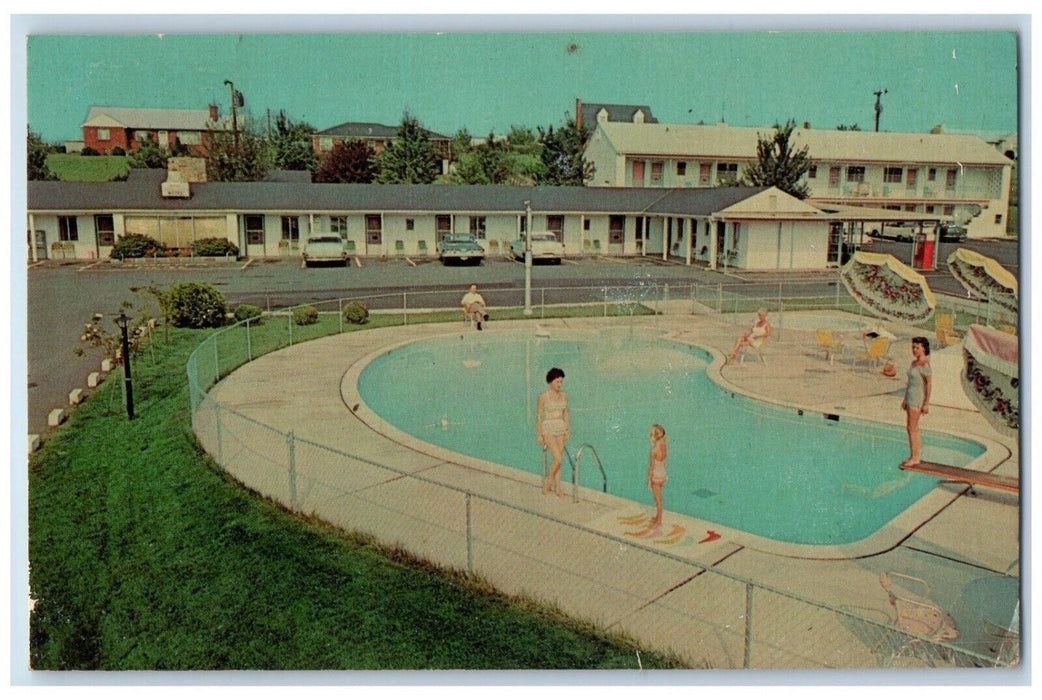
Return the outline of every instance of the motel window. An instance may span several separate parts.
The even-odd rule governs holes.
[[[470,219],[470,233],[478,239],[484,240],[486,236],[486,217],[478,217],[472,216]]]
[[[935,208],[934,205],[926,205],[925,208],[925,213],[931,214],[935,212]]]
[[[367,244],[382,245],[382,217],[379,215],[366,215],[366,228]]]
[[[114,243],[115,233],[114,220],[112,214],[100,214],[95,216],[95,227],[97,235],[98,244],[102,246],[112,246]]]
[[[650,175],[650,182],[653,184],[661,184],[663,181],[663,162],[659,161],[651,162]]]
[[[719,163],[717,166],[717,183],[728,183],[737,181],[738,173],[738,163]]]
[[[299,219],[295,216],[283,216],[281,221],[282,231],[281,240],[295,242],[299,241]]]
[[[408,231],[414,231],[415,227],[415,220],[412,218],[407,218],[405,221],[405,229]]]
[[[943,216],[954,216],[954,205],[944,205],[942,212]]]
[[[701,163],[699,170],[699,183],[703,185],[708,185],[710,181],[711,169],[711,165],[707,163]]]
[[[348,231],[348,217],[344,215],[332,215],[330,218],[330,232],[338,234],[341,239],[346,239]]]
[[[589,218],[584,218],[583,221],[583,230],[587,232],[591,230],[591,222]]]
[[[436,231],[436,239],[440,242],[447,234],[452,233],[453,224],[452,224],[452,215],[435,215]]]
[[[73,216],[58,216],[59,234],[59,241],[78,241],[78,235],[77,218]]]
[[[248,214],[244,216],[244,225],[247,244],[264,244],[264,216],[259,214]]]
[[[958,170],[956,169],[948,169],[946,175],[946,180],[945,185],[947,189],[951,189],[955,188]]]
[[[564,216],[562,215],[547,215],[547,230],[553,232],[559,241],[563,240]]]
[[[884,167],[884,183],[898,183],[902,182],[903,170],[901,167]]]
[[[910,168],[907,170],[906,185],[908,189],[915,189],[917,182],[917,169],[913,168]]]
[[[635,240],[639,243],[644,240],[648,217],[635,217]]]
[[[840,178],[841,169],[835,166],[830,168],[829,173],[829,186],[833,187],[838,186]]]
[[[909,212],[915,212],[916,210],[916,205],[905,205],[904,210],[904,211]]]
[[[1002,224],[1003,215],[1001,214],[996,214],[994,218],[994,222],[997,226],[998,225]]]
[[[107,141],[111,139],[110,129],[106,128],[97,128],[97,137],[99,141]]]
[[[679,176],[686,176],[686,170],[687,162],[677,162],[676,167],[676,174]]]
[[[846,180],[849,182],[864,182],[865,168],[864,166],[848,166],[847,171]]]
[[[816,179],[817,175],[817,165],[809,165],[807,173],[807,179]]]
[[[928,175],[927,180],[932,182],[936,180],[936,175],[937,171],[936,168],[928,168]]]
[[[622,244],[624,241],[624,235],[625,217],[621,215],[611,215],[609,218],[609,243],[614,244]]]

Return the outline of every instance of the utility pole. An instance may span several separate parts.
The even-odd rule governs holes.
[[[879,128],[880,115],[883,110],[881,103],[881,96],[888,93],[887,89],[884,89],[873,92],[876,98],[875,107],[875,131],[878,132]]]
[[[531,301],[531,281],[532,259],[531,245],[532,221],[531,204],[530,200],[525,200],[524,203],[526,219],[525,242],[524,251],[525,281],[524,306],[523,315],[528,316],[532,314]]]
[[[225,80],[224,83],[230,87],[231,93],[231,108],[233,124],[233,137],[236,150],[239,148],[239,141],[237,129],[237,116],[236,107],[244,104],[242,93],[235,90],[233,81]]]

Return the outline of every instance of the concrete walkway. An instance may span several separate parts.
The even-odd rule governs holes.
[[[455,323],[396,327],[327,337],[268,354],[238,369],[217,385],[195,415],[195,429],[205,448],[233,476],[260,493],[346,529],[363,531],[441,565],[476,572],[505,593],[527,595],[607,628],[632,635],[646,647],[678,652],[694,666],[779,668],[874,667],[881,659],[873,650],[883,631],[832,611],[839,608],[885,624],[893,615],[878,576],[891,569],[929,580],[934,600],[956,615],[965,648],[987,655],[991,644],[964,593],[976,582],[1019,576],[1019,498],[981,488],[977,497],[967,495],[965,486],[942,484],[868,540],[841,547],[810,547],[775,542],[684,515],[667,512],[665,533],[637,538],[647,508],[614,496],[583,490],[578,503],[541,495],[539,476],[449,452],[402,433],[369,410],[357,392],[357,379],[368,360],[391,347],[445,333],[472,332]],[[690,302],[677,302],[660,316],[634,319],[559,319],[539,321],[550,333],[625,325],[651,337],[668,337],[711,350],[716,356],[709,373],[724,386],[767,401],[815,411],[902,425],[901,379],[889,379],[851,354],[829,363],[814,344],[813,330],[799,327],[799,313],[786,313],[787,324],[768,342],[764,365],[751,358],[722,367],[722,357],[751,319],[692,313]],[[936,395],[925,427],[971,437],[988,448],[970,467],[1002,474],[1018,475],[1017,443],[996,433],[960,393],[957,348],[934,352]],[[534,332],[535,321],[494,322],[487,333]],[[899,337],[892,351],[899,366],[908,364],[902,350],[915,329],[891,328]]]

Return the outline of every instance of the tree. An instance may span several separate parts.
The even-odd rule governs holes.
[[[496,184],[513,183],[510,162],[508,156],[506,143],[497,139],[491,132],[483,143],[473,146],[468,150],[459,154],[456,171],[450,176],[449,181],[458,184]]]
[[[330,151],[323,156],[315,172],[315,181],[323,183],[372,183],[377,173],[375,162],[376,155],[372,147],[367,143],[360,140],[350,140],[346,142],[337,142]]]
[[[271,168],[272,161],[269,144],[247,119],[239,122],[237,135],[227,131],[216,131],[212,134],[206,157],[207,178],[211,181],[261,181]]]
[[[793,120],[789,120],[783,125],[775,125],[774,135],[758,135],[757,152],[758,161],[743,173],[742,184],[758,186],[774,186],[800,199],[805,199],[810,193],[807,184],[801,181],[807,172],[810,165],[807,146],[797,150],[791,140],[795,124]]]
[[[434,181],[438,174],[438,164],[439,160],[426,132],[417,119],[406,113],[398,130],[397,137],[388,144],[386,148],[376,159],[379,170],[376,181],[380,183],[426,184]]]
[[[128,164],[130,168],[144,168],[165,169],[172,152],[157,144],[150,135],[144,137],[141,141],[138,150],[129,157]]]
[[[58,178],[50,169],[46,162],[49,149],[40,136],[29,129],[27,133],[27,180],[57,180]]]
[[[539,126],[539,140],[541,144],[540,158],[545,169],[538,184],[559,185],[582,185],[594,176],[594,165],[583,158],[583,153],[590,131],[584,126],[578,126],[573,119],[568,119],[565,125],[555,130],[552,125],[545,130]]]
[[[837,126],[837,130],[844,131],[859,131],[861,130],[857,123],[849,125],[845,125],[841,124]]]
[[[305,122],[294,122],[287,117],[284,112],[280,111],[276,118],[275,130],[271,137],[271,145],[273,152],[274,168],[288,170],[307,170],[315,173],[318,167],[318,158],[312,146],[311,138],[317,129]]]

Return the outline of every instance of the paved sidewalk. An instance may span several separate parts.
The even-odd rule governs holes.
[[[265,355],[228,376],[209,393],[221,407],[205,401],[195,417],[196,432],[205,447],[232,475],[258,492],[345,528],[364,531],[444,566],[477,572],[508,594],[522,594],[559,606],[564,612],[631,635],[652,648],[677,651],[694,664],[722,668],[741,667],[745,661],[747,580],[758,584],[751,665],[764,668],[871,667],[877,663],[871,647],[842,617],[799,601],[799,597],[837,608],[868,610],[886,620],[890,605],[878,581],[881,571],[892,569],[930,578],[939,594],[956,599],[966,584],[985,573],[1019,576],[1019,498],[991,491],[967,497],[965,487],[941,485],[867,541],[837,548],[784,545],[687,516],[667,514],[674,530],[656,538],[633,538],[646,511],[642,505],[584,489],[579,502],[541,496],[538,476],[455,454],[400,433],[369,410],[357,392],[356,381],[368,358],[400,344],[462,329],[455,323],[396,327],[327,337]],[[666,315],[633,319],[540,319],[545,329],[591,330],[617,324],[710,349],[717,356],[709,371],[722,385],[764,400],[811,410],[902,425],[899,396],[904,384],[846,356],[829,363],[814,344],[813,331],[788,326],[767,344],[765,365],[754,360],[721,366],[722,358],[749,320],[691,313],[691,302],[673,302]],[[1017,476],[1017,444],[996,433],[957,390],[937,391],[927,429],[948,429],[986,444],[988,451],[971,466]],[[958,386],[958,367],[947,350],[934,354],[936,386]],[[536,320],[497,322],[489,332],[534,331]],[[281,459],[292,431],[290,479]],[[904,363],[898,342],[894,350],[899,366]],[[905,340],[913,331],[894,329]]]

